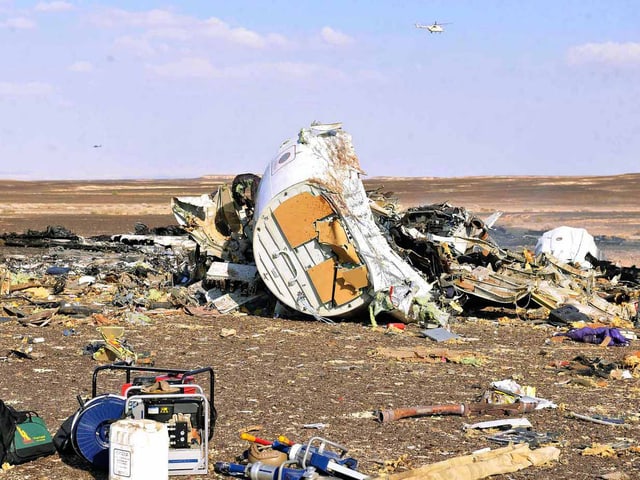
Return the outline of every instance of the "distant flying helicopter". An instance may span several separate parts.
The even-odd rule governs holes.
[[[416,23],[415,26],[416,28],[425,29],[429,31],[431,33],[440,33],[444,32],[443,24],[444,25],[448,25],[451,23],[439,23],[436,21],[432,24],[428,25],[424,25]]]

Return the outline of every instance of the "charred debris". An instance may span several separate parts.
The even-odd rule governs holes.
[[[381,312],[405,323],[416,322],[425,327],[447,327],[452,316],[469,314],[479,307],[512,308],[524,319],[570,323],[578,314],[587,321],[604,325],[631,326],[638,320],[640,270],[635,267],[621,267],[602,259],[593,237],[584,230],[562,227],[541,235],[535,248],[506,249],[495,240],[500,211],[483,220],[463,207],[442,203],[402,209],[392,195],[381,191],[366,191],[360,178],[363,173],[348,133],[338,124],[314,124],[301,130],[297,138],[284,142],[262,175],[242,174],[210,194],[171,198],[171,207],[178,224],[153,230],[136,223],[134,233],[84,238],[56,225],[43,231],[1,234],[4,247],[45,247],[45,253],[27,256],[16,248],[5,254],[0,269],[0,296],[15,301],[3,304],[3,318],[16,317],[26,323],[47,321],[41,310],[63,310],[66,315],[89,315],[101,310],[97,305],[108,305],[125,315],[150,309],[181,308],[192,314],[211,315],[243,311],[264,316],[311,317],[330,323],[343,318],[375,322]]]

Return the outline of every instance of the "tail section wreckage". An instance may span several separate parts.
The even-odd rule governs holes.
[[[407,289],[407,298],[404,304],[396,306],[404,313],[408,315],[411,297],[428,295],[431,286],[415,270],[394,252],[376,225],[363,184],[360,179],[361,170],[348,134],[344,132],[339,124],[329,125],[315,125],[301,131],[297,142],[287,141],[281,147],[276,157],[268,166],[261,180],[257,198],[253,242],[255,260],[262,279],[274,295],[286,305],[302,312],[331,317],[348,315],[368,306],[377,292],[387,292],[394,287]]]

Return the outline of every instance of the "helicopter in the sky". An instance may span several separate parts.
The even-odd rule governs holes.
[[[415,25],[416,28],[425,29],[429,31],[431,33],[440,33],[444,32],[444,30],[443,25],[447,25],[451,23],[439,23],[436,21],[432,24],[428,25],[424,25],[417,23]]]

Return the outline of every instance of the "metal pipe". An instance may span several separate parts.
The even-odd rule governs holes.
[[[377,413],[377,418],[380,423],[385,423],[403,418],[419,416],[436,415],[464,415],[467,410],[465,404],[453,404],[449,405],[417,406],[419,407],[393,409],[389,410],[379,410]]]
[[[476,402],[464,404],[452,404],[423,406],[408,408],[404,408],[389,410],[381,410],[377,412],[377,418],[380,423],[385,423],[403,418],[419,416],[438,415],[458,415],[462,416],[479,415],[512,415],[528,413],[534,411],[540,402],[534,401],[515,401],[517,402],[501,404],[484,402]]]

